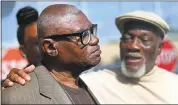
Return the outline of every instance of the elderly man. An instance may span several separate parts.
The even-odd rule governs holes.
[[[40,52],[42,57],[41,65],[37,66],[34,71],[30,73],[31,81],[27,83],[23,86],[16,84],[12,87],[3,89],[2,94],[2,103],[5,104],[94,104],[95,102],[87,91],[88,90],[82,89],[86,87],[85,86],[80,79],[77,79],[80,73],[96,65],[100,62],[101,58],[100,56],[101,52],[100,48],[98,44],[99,40],[96,36],[96,31],[97,25],[91,23],[88,19],[83,13],[82,11],[71,5],[61,4],[56,5],[52,5],[43,10],[38,20],[37,25]],[[79,86],[84,87],[79,89]]]
[[[109,70],[106,69],[102,71],[86,73],[80,76],[82,80],[86,83],[92,94],[98,99],[100,103],[111,103],[132,104],[172,104],[178,103],[177,96],[178,98],[178,76],[172,73],[158,67],[155,64],[156,57],[160,54],[163,43],[163,39],[165,35],[168,31],[169,27],[166,22],[157,15],[150,12],[137,11],[125,14],[116,18],[116,24],[118,28],[122,34],[120,45],[121,59],[121,68],[117,69]]]
[[[156,57],[160,54],[163,43],[163,39],[165,35],[168,31],[169,27],[165,21],[160,17],[154,13],[141,11],[137,11],[129,13],[119,16],[116,20],[116,24],[118,28],[122,34],[120,45],[121,59],[121,68],[114,68],[110,70],[107,69],[101,70],[96,71],[98,72],[88,71],[83,72],[80,76],[80,79],[85,83],[90,93],[94,96],[98,103],[103,104],[115,103],[118,104],[161,104],[173,104],[178,103],[177,99],[178,95],[178,82],[177,84],[178,79],[177,75],[174,74],[158,67],[155,64]]]

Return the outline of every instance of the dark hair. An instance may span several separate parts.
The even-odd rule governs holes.
[[[17,32],[17,38],[20,45],[23,45],[24,44],[24,40],[25,32],[24,32],[26,25],[30,24],[38,20],[38,11],[35,9],[29,6],[27,6],[19,10],[17,14],[16,13],[17,22],[19,26]]]

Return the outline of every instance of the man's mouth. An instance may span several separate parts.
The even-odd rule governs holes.
[[[95,57],[100,57],[101,51],[100,49],[96,51],[92,54],[95,55],[97,56]]]
[[[126,66],[131,69],[134,69],[139,68],[143,63],[144,65],[144,57],[138,53],[128,53],[127,55],[126,53],[125,60]]]
[[[88,56],[93,57],[91,56],[100,57],[101,51],[99,46],[98,46],[91,52],[92,53]]]
[[[136,63],[142,61],[144,59],[142,57],[134,56],[126,56],[125,59],[128,63]]]

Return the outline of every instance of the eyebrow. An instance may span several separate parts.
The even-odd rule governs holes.
[[[134,36],[134,34],[128,31],[126,32],[125,33],[125,34],[129,34],[130,36]]]

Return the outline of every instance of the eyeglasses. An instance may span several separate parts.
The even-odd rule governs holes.
[[[87,43],[89,43],[91,39],[91,35],[92,35],[96,36],[97,34],[97,24],[92,24],[92,27],[86,30],[81,31],[76,33],[66,34],[58,35],[60,34],[56,35],[51,35],[47,37],[44,38],[50,38],[55,39],[69,37],[77,36],[80,37],[80,40],[83,45],[81,48],[87,45],[89,44]]]

